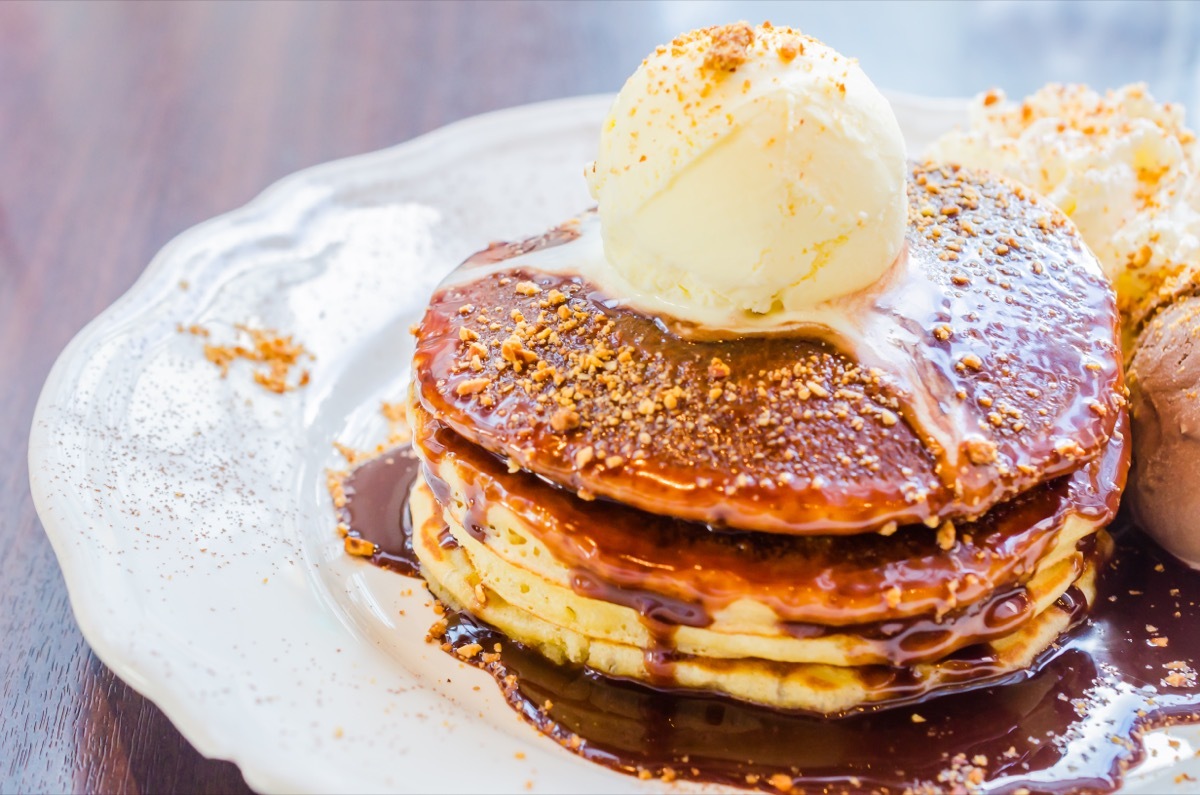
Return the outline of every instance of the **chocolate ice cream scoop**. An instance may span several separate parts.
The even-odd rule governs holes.
[[[1128,371],[1131,394],[1134,457],[1129,498],[1140,524],[1166,549],[1195,568],[1200,568],[1200,296],[1191,296],[1167,305],[1150,321],[1136,340]]]

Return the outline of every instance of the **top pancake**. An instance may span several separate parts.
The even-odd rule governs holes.
[[[977,516],[1005,499],[1081,466],[1102,451],[1124,406],[1115,300],[1093,257],[1062,213],[1012,183],[947,167],[918,166],[910,178],[906,278],[875,296],[869,315],[885,318],[896,333],[877,343],[886,355],[864,364],[858,353],[824,340],[797,335],[705,341],[681,338],[651,318],[614,303],[578,274],[536,271],[524,261],[528,252],[573,242],[572,228],[514,246],[495,246],[464,264],[480,274],[461,274],[435,294],[419,328],[413,367],[418,399],[427,410],[467,439],[585,497],[604,496],[654,513],[738,528],[797,534],[866,532],[884,525]],[[951,426],[951,450],[917,420],[922,417]]]

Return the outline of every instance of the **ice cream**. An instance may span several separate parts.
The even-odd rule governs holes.
[[[1165,294],[1173,293],[1180,281],[1192,278],[1200,263],[1200,153],[1193,133],[1185,127],[1182,107],[1156,103],[1144,85],[1131,85],[1102,95],[1084,86],[1049,84],[1018,104],[996,89],[980,95],[971,104],[968,129],[943,136],[928,152],[932,159],[992,170],[1023,182],[1053,201],[1071,217],[1115,284],[1129,330],[1140,323]]]
[[[654,51],[623,86],[604,124],[598,157],[587,170],[590,191],[598,203],[605,254],[610,265],[635,289],[656,296],[678,318],[704,323],[716,316],[763,315],[799,310],[864,289],[884,275],[903,249],[907,210],[905,189],[906,155],[902,134],[889,104],[854,61],[789,28],[739,23],[693,31]]]
[[[1129,367],[1133,427],[1134,463],[1129,495],[1137,518],[1169,552],[1196,567],[1200,567],[1200,297],[1188,297],[1171,304],[1158,313],[1139,336]]]

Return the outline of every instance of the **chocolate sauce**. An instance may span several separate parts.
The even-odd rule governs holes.
[[[572,576],[571,586],[573,591],[583,596],[629,607],[638,613],[641,622],[650,634],[651,644],[643,653],[643,662],[653,684],[667,687],[675,683],[674,664],[676,656],[674,638],[679,626],[706,627],[712,623],[712,618],[702,606],[676,599],[635,589],[623,589],[583,571],[577,571]]]
[[[1200,720],[1200,697],[1193,668],[1200,659],[1200,635],[1193,631],[1200,619],[1200,574],[1180,565],[1132,525],[1118,521],[1115,556],[1102,575],[1097,604],[1060,645],[1045,652],[1029,671],[1012,675],[1005,684],[933,697],[900,707],[870,709],[835,719],[779,711],[711,695],[672,691],[606,677],[589,670],[558,665],[466,615],[452,615],[445,639],[451,649],[477,641],[486,649],[501,645],[500,660],[481,665],[497,679],[510,705],[530,724],[584,758],[626,773],[721,783],[776,792],[789,786],[803,792],[947,790],[975,781],[982,791],[1109,792],[1118,787],[1123,771],[1145,755],[1139,732],[1153,727]],[[350,531],[377,544],[376,565],[412,575],[417,570],[404,501],[418,467],[406,451],[368,462],[346,479]],[[677,624],[703,621],[683,606],[663,603],[643,611]],[[1086,599],[1073,587],[1057,603],[1078,617],[1086,610]],[[966,665],[976,664],[968,647],[954,654]],[[670,668],[669,652],[662,652],[659,664]]]
[[[874,640],[887,641],[888,659],[898,666],[941,659],[961,645],[964,638],[974,643],[980,643],[1009,634],[1034,617],[1034,605],[1026,588],[1020,586],[998,591],[950,617],[926,617],[897,621],[885,621],[836,628],[838,632]],[[796,622],[784,622],[781,628],[794,638],[809,639],[829,635],[832,628],[820,624]]]
[[[411,518],[407,506],[408,494],[420,471],[420,461],[414,457],[410,448],[403,448],[371,460],[356,468],[342,484],[348,501],[340,513],[339,519],[349,527],[348,535],[363,538],[375,544],[375,551],[369,560],[377,566],[409,576],[420,576],[420,565],[413,548]]]

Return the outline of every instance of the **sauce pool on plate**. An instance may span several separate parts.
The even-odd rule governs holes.
[[[1123,772],[1146,756],[1140,733],[1149,729],[1200,720],[1200,696],[1194,664],[1200,657],[1199,574],[1176,562],[1132,525],[1119,519],[1112,528],[1117,550],[1101,579],[1097,601],[1086,618],[1057,645],[1041,655],[1031,668],[988,686],[833,718],[777,710],[717,696],[682,692],[614,679],[584,668],[561,666],[464,614],[448,613],[436,629],[445,651],[476,644],[484,650],[470,661],[492,674],[510,705],[529,724],[581,757],[642,778],[684,779],[776,791],[812,792],[871,791],[891,793],[953,790],[1039,793],[1110,792],[1119,786]],[[347,502],[342,515],[352,534],[376,545],[372,563],[407,576],[419,576],[406,500],[421,465],[405,449],[360,465],[344,482]],[[1078,598],[1071,590],[1062,599]]]

